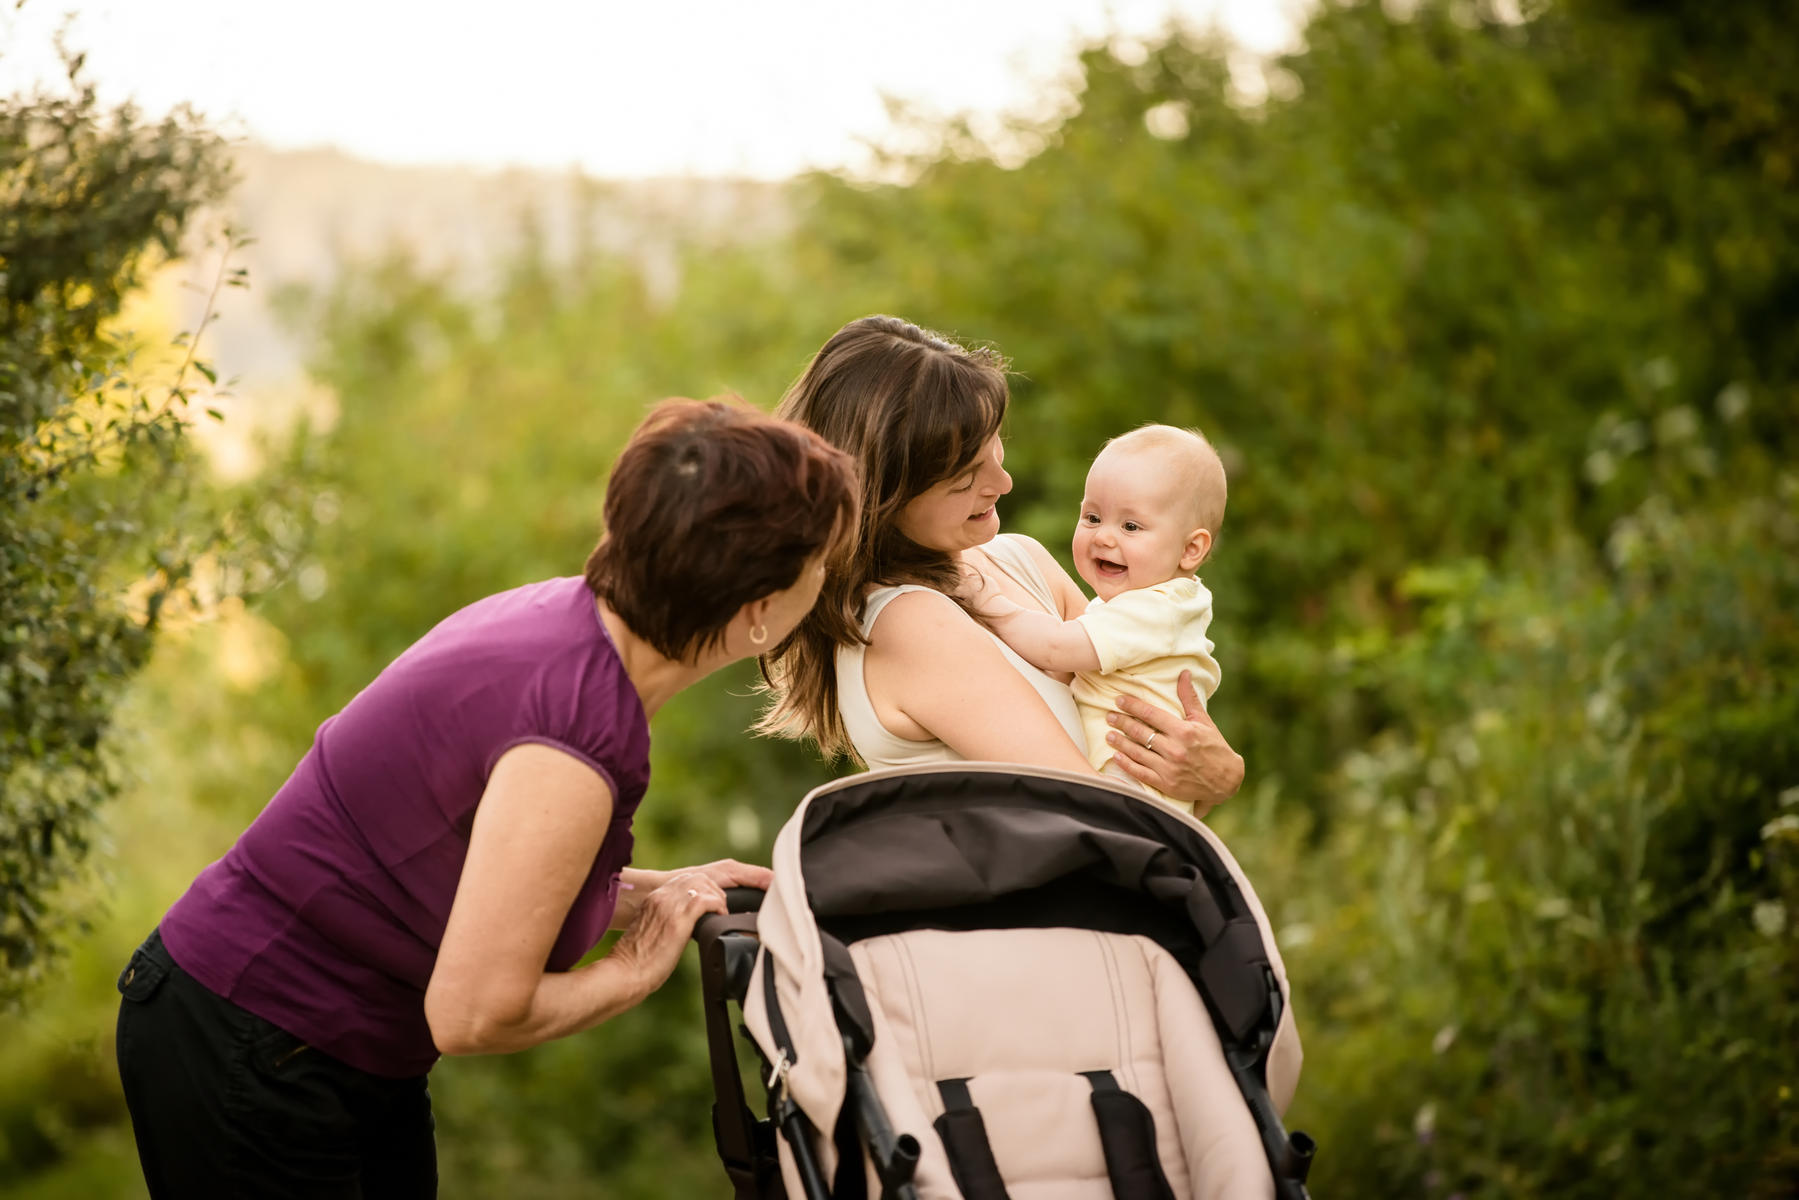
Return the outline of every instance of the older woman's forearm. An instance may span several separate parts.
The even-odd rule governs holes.
[[[459,1056],[504,1053],[525,1049],[588,1029],[641,1003],[662,981],[652,980],[628,960],[609,956],[572,971],[543,974],[528,994],[508,996],[497,990],[482,996],[440,997],[435,1005],[427,993],[426,1014],[436,1046],[444,1055]]]
[[[584,1030],[637,1005],[664,982],[674,970],[699,918],[707,913],[725,913],[728,904],[714,873],[733,881],[766,882],[767,870],[727,861],[669,874],[642,896],[628,928],[602,960],[566,973],[481,970],[435,972],[425,994],[425,1014],[436,1045],[445,1055],[499,1053],[522,1049]]]

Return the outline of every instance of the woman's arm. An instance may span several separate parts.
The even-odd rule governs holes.
[[[865,680],[877,713],[892,733],[918,741],[936,737],[966,759],[1026,763],[1088,773],[1093,769],[1038,693],[1005,658],[985,632],[946,595],[919,590],[898,596],[881,611],[864,663]]]
[[[496,764],[474,818],[469,850],[425,997],[425,1014],[437,1047],[445,1054],[499,1053],[521,1049],[586,1029],[639,1003],[669,976],[700,915],[726,910],[723,894],[712,880],[696,872],[670,877],[635,904],[633,922],[610,953],[595,963],[569,972],[545,972],[545,965],[566,917],[593,865],[611,817],[613,797],[605,781],[590,766],[555,748],[527,743],[506,752]]]
[[[1177,687],[1185,715],[1184,719],[1135,697],[1122,695],[1117,703],[1121,711],[1107,715],[1112,729],[1106,740],[1115,753],[1114,761],[1130,776],[1178,799],[1194,802],[1196,815],[1203,818],[1212,808],[1236,793],[1244,780],[1244,760],[1230,747],[1207,712],[1188,671],[1182,671]]]

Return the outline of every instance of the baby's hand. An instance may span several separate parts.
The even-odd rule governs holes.
[[[989,589],[983,576],[973,568],[965,564],[958,564],[958,576],[956,585],[950,593],[957,600],[972,605]]]
[[[978,572],[964,565],[960,569],[959,579],[953,595],[967,606],[970,611],[984,620],[991,621],[1003,618],[1021,610],[1016,603],[1002,595]]]

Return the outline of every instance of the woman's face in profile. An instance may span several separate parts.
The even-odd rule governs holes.
[[[1012,489],[1012,478],[1003,470],[1004,446],[997,434],[986,443],[975,460],[952,477],[938,483],[909,502],[901,511],[896,524],[900,532],[916,543],[929,549],[954,553],[986,543],[1000,531],[995,501]]]

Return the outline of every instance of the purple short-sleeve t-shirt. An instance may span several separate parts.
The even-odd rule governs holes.
[[[567,578],[526,586],[481,600],[449,617],[397,658],[339,713],[324,722],[292,776],[225,856],[204,870],[159,926],[171,957],[204,986],[343,1061],[380,1076],[407,1077],[425,1073],[439,1057],[424,1016],[423,999],[466,856],[474,815],[492,767],[505,751],[524,742],[552,745],[582,760],[604,777],[614,796],[611,825],[545,965],[565,971],[596,945],[611,922],[620,871],[631,861],[631,820],[648,784],[649,731],[643,709],[582,578]]]

